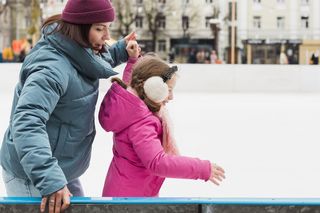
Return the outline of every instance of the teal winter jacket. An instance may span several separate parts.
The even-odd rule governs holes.
[[[94,115],[98,94],[99,78],[107,78],[116,74],[111,68],[123,62],[127,61],[128,57],[125,47],[125,41],[121,40],[110,48],[106,52],[96,56],[91,49],[83,48],[73,41],[58,33],[49,35],[43,36],[26,58],[21,68],[19,81],[15,89],[9,127],[6,131],[1,148],[0,157],[2,167],[17,177],[30,180],[42,195],[48,195],[63,188],[67,183],[83,174],[89,165],[92,144],[95,134]]]

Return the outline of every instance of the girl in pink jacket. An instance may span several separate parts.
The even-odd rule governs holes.
[[[153,56],[145,56],[139,59],[131,57],[124,72],[124,76],[123,81],[116,77],[112,79],[113,84],[105,96],[101,105],[99,113],[99,120],[101,125],[107,132],[112,131],[114,134],[113,141],[113,158],[106,177],[102,195],[108,197],[149,197],[158,196],[159,191],[166,177],[209,180],[218,186],[220,181],[225,178],[223,169],[219,166],[208,161],[179,155],[170,131],[164,107],[168,101],[173,99],[173,91],[176,81],[176,76],[177,66],[171,67],[157,57]],[[131,68],[133,64],[133,71]]]

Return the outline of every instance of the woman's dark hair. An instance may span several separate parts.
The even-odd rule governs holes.
[[[61,19],[61,14],[60,14],[49,17],[45,20],[42,26],[43,31],[48,35],[58,32],[66,36],[75,41],[80,45],[83,47],[88,48],[93,48],[88,39],[89,37],[89,32],[92,25],[93,24],[74,24],[66,22],[65,21]],[[50,25],[55,24],[56,22],[57,26],[52,30],[48,32],[47,29]]]

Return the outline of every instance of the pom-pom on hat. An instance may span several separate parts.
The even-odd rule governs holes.
[[[164,101],[168,96],[169,94],[169,90],[168,86],[163,80],[160,76],[155,76],[148,78],[144,83],[144,84],[143,88],[146,95],[150,100],[156,103],[160,103]]]
[[[115,12],[110,1],[111,0],[68,0],[68,1],[62,13],[62,20],[63,20],[70,23],[77,24],[91,24],[105,22],[111,22],[114,20],[115,16]]]

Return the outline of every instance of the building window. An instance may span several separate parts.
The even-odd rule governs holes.
[[[256,29],[260,29],[261,27],[261,17],[260,16],[257,16],[253,17],[253,28]]]
[[[143,17],[141,16],[136,16],[135,22],[136,28],[143,28]]]
[[[303,16],[301,18],[301,28],[304,29],[308,29],[309,27],[309,17]]]
[[[189,17],[187,16],[182,16],[182,26],[183,30],[185,30],[189,29]]]
[[[309,4],[309,0],[301,0],[301,4],[304,5],[308,5]]]
[[[261,10],[262,9],[261,0],[253,0],[253,5],[252,6],[254,10]]]
[[[26,27],[30,27],[32,24],[31,17],[30,16],[26,16],[25,19],[25,25]]]
[[[206,3],[213,3],[213,0],[206,0]]]
[[[166,52],[166,41],[164,40],[159,40],[158,43],[158,51],[162,52]]]
[[[285,27],[285,18],[283,17],[277,17],[277,29],[284,29]]]
[[[285,4],[285,0],[277,0],[277,4]]]
[[[159,3],[165,4],[166,2],[166,0],[158,0]]]
[[[166,27],[166,17],[164,16],[159,16],[158,21],[158,25],[156,25],[160,28],[165,29]]]
[[[208,28],[210,27],[210,20],[212,19],[211,15],[210,17],[205,17],[205,27]]]
[[[136,4],[140,5],[143,4],[143,0],[136,0]]]

